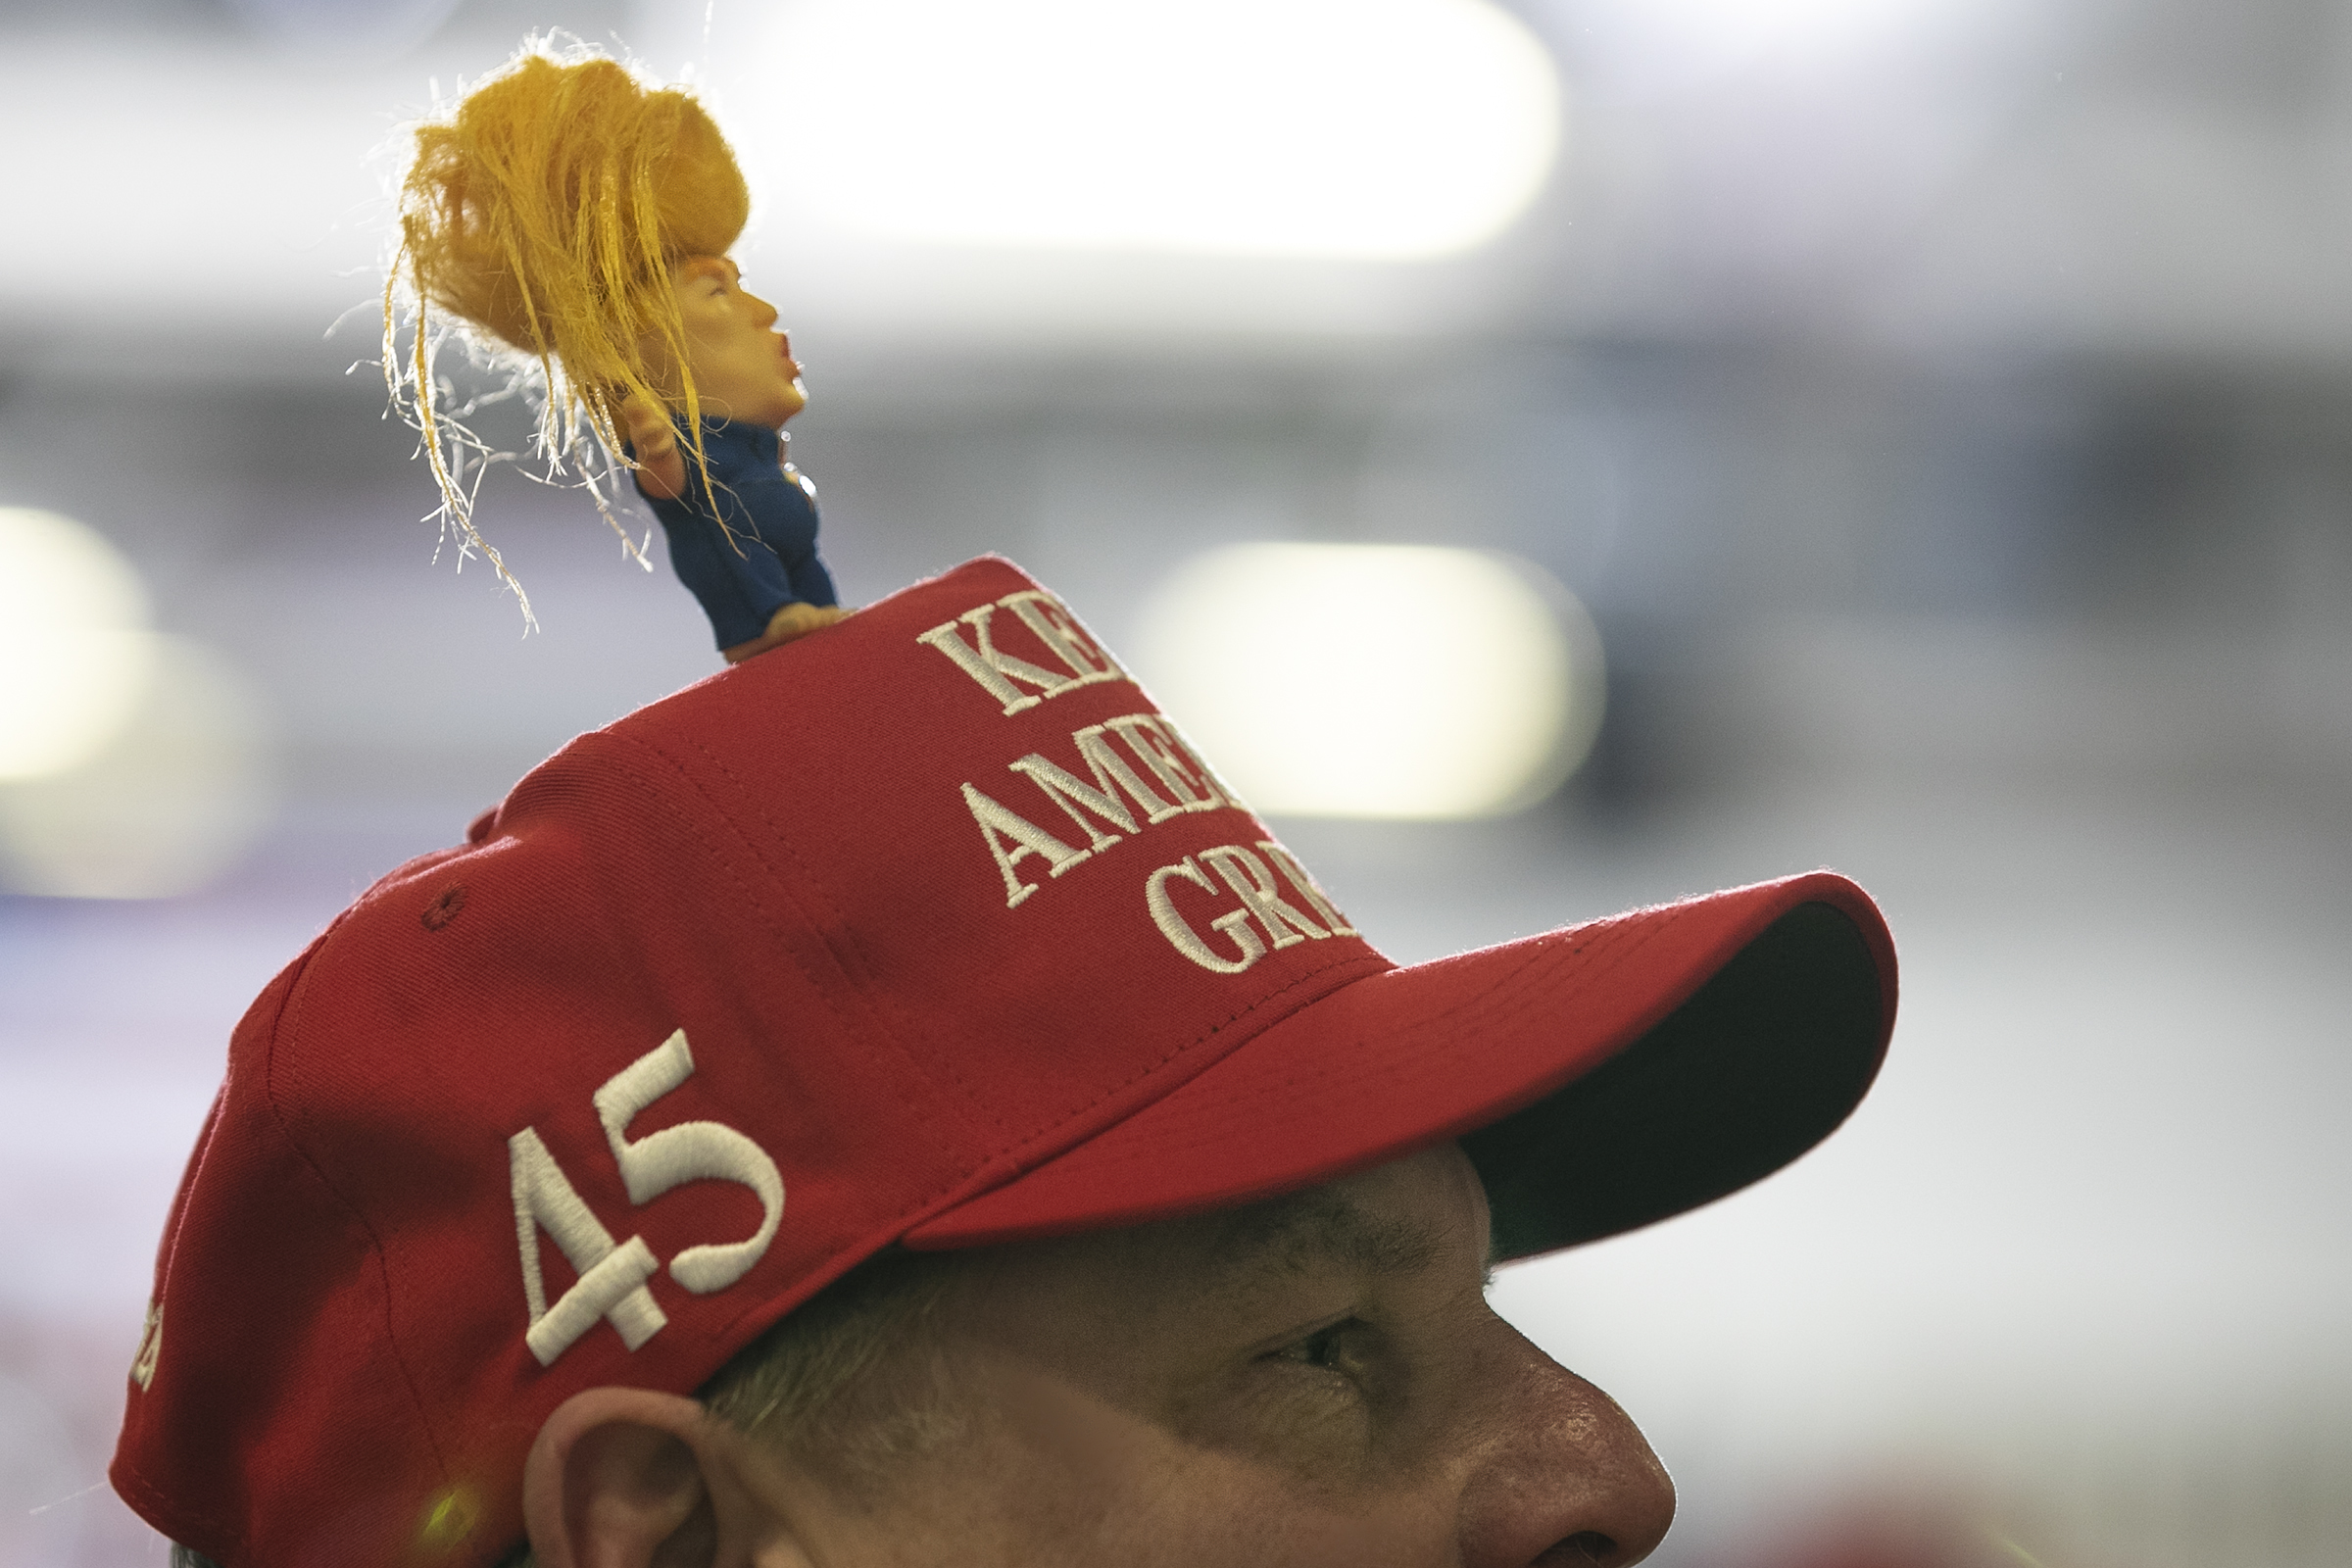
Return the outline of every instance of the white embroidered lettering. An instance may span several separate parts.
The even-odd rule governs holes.
[[[1141,713],[1111,719],[1106,726],[1119,735],[1178,803],[1165,814],[1211,809],[1226,804],[1203,769],[1199,768],[1162,714]],[[1152,821],[1162,820],[1162,815],[1153,815]]]
[[[695,1070],[685,1032],[680,1028],[653,1052],[608,1081],[594,1096],[594,1104],[619,1167],[631,1203],[641,1205],[684,1183],[699,1180],[729,1180],[752,1190],[762,1204],[762,1222],[752,1236],[737,1243],[701,1245],[681,1250],[669,1263],[670,1276],[692,1294],[708,1295],[734,1284],[760,1258],[775,1235],[784,1206],[786,1191],[778,1168],[764,1151],[736,1129],[709,1120],[688,1121],[630,1142],[623,1137],[628,1123],[655,1101],[680,1087]]]
[[[1055,878],[1144,827],[1180,815],[1237,804],[1189,743],[1162,714],[1142,711],[1072,731],[1071,740],[1087,771],[1084,777],[1035,751],[1008,765],[1008,770],[1030,779],[1086,837],[1086,848],[1074,848],[965,782],[963,795],[1004,880],[1009,909],[1038,890],[1019,875],[1018,862],[1030,855],[1043,856]],[[1283,906],[1298,924],[1272,910],[1266,916],[1269,932],[1285,947],[1300,933],[1329,934],[1295,908]],[[1266,883],[1263,899],[1281,903],[1274,881],[1257,864],[1257,876]],[[1222,873],[1242,877],[1255,899],[1257,884],[1245,870]],[[1227,846],[1231,853],[1249,858],[1250,852]],[[1125,743],[1124,750],[1111,744],[1113,735]]]
[[[1127,678],[1124,671],[1078,625],[1065,608],[1040,590],[1028,590],[972,610],[918,636],[915,641],[938,650],[999,702],[1007,716],[1085,685]],[[990,624],[997,609],[1006,608],[1069,672],[1056,672],[996,647]],[[968,643],[956,628],[959,621],[971,625],[974,639]],[[1023,692],[1015,681],[1037,688],[1035,693]]]
[[[601,1318],[609,1320],[632,1352],[667,1322],[645,1284],[661,1265],[638,1235],[616,1249],[612,1236],[577,1194],[534,1129],[527,1128],[510,1138],[511,1182],[529,1321],[524,1343],[543,1366],[551,1365]],[[544,1228],[579,1275],[573,1286],[551,1306],[546,1300],[537,1233]]]
[[[1048,860],[1050,875],[1056,877],[1091,857],[1092,850],[1077,850],[1032,824],[966,782],[962,786],[963,797],[1004,879],[1007,908],[1016,906],[1037,890],[1037,884],[1023,882],[1016,870],[1017,861],[1030,855],[1039,855]]]
[[[662,1265],[638,1234],[617,1246],[570,1182],[536,1131],[527,1127],[509,1139],[512,1193],[528,1320],[524,1343],[543,1366],[550,1365],[603,1318],[633,1352],[668,1321],[646,1285]],[[762,1224],[745,1241],[689,1247],[673,1256],[668,1272],[688,1292],[704,1296],[735,1284],[764,1253],[776,1233],[786,1198],[781,1175],[772,1158],[741,1131],[710,1120],[688,1121],[631,1141],[624,1135],[631,1120],[689,1079],[695,1066],[683,1029],[602,1084],[591,1099],[632,1203],[639,1206],[689,1181],[730,1180],[751,1189],[762,1204]],[[578,1273],[574,1285],[551,1305],[546,1298],[538,1234],[544,1229]]]
[[[1009,715],[1039,705],[1042,696],[1022,693],[1011,681],[1015,678],[1045,690],[1061,683],[1067,678],[995,649],[988,626],[996,606],[984,605],[958,618],[973,625],[978,647],[965,642],[953,619],[918,636],[917,642],[937,649],[1004,705],[1004,713]]]
[[[1211,921],[1211,927],[1235,942],[1240,957],[1228,958],[1209,947],[1175,908],[1166,885],[1173,878],[1183,878],[1214,894],[1217,888],[1189,856],[1184,861],[1155,869],[1146,881],[1147,906],[1156,926],[1181,956],[1213,972],[1229,974],[1245,971],[1266,954],[1266,947],[1250,923],[1248,908],[1232,911]]]
[[[1332,934],[1344,936],[1361,935],[1336,907],[1326,893],[1288,848],[1274,841],[1259,841],[1257,845],[1278,865],[1297,891],[1313,906]]]
[[[1210,796],[1220,804],[1247,811],[1250,808],[1172,720],[1161,713],[1157,718],[1161,729],[1190,761],[1205,784]]]
[[[1118,842],[1120,835],[1103,833],[1079,809],[1081,806],[1129,833],[1138,831],[1136,820],[1118,796],[1123,789],[1142,810],[1148,823],[1161,820],[1179,810],[1148,787],[1107,741],[1105,724],[1075,731],[1071,737],[1094,779],[1091,786],[1036,753],[1010,764],[1010,770],[1030,777],[1091,838],[1090,849],[1099,851]]]
[[[1200,859],[1208,863],[1263,927],[1276,950],[1298,945],[1301,940],[1324,940],[1330,934],[1282,899],[1272,873],[1253,852],[1235,844],[1200,851]]]
[[[1083,630],[1066,607],[1044,591],[1033,590],[1008,596],[998,603],[1010,611],[1078,677],[1071,685],[1125,679],[1126,674],[1109,653]],[[1051,698],[1066,687],[1045,693]]]
[[[150,1388],[157,1368],[163,1325],[163,1308],[160,1302],[151,1300],[147,1308],[141,1340],[130,1370],[130,1378],[143,1393]]]

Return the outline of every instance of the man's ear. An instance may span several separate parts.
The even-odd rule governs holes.
[[[544,1423],[525,1463],[522,1492],[524,1522],[539,1568],[737,1568],[753,1561],[755,1544],[774,1545],[775,1524],[746,1482],[743,1441],[692,1399],[648,1390],[606,1387],[583,1391],[561,1405]]]

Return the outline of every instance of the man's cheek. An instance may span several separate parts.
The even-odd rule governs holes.
[[[1308,1420],[1276,1442],[1262,1426],[1220,1446],[1199,1444],[1161,1429],[1166,1441],[1134,1450],[1118,1475],[1101,1477],[1123,1500],[1104,1520],[1097,1562],[1116,1561],[1126,1568],[1439,1568],[1451,1562],[1452,1510],[1430,1476],[1407,1476],[1377,1465],[1369,1454],[1360,1422]]]
[[[1163,1435],[1132,1416],[1056,1379],[1027,1373],[985,1378],[969,1390],[979,1409],[973,1440],[943,1459],[959,1481],[969,1480],[976,1507],[971,1516],[1001,1518],[1011,1563],[1030,1568],[1068,1563],[1074,1568],[1107,1560],[1103,1552],[1134,1540],[1152,1540],[1152,1531],[1135,1529],[1152,1516],[1182,1465],[1169,1451]]]
[[[1345,1499],[1317,1490],[1302,1491],[1287,1479],[1262,1472],[1225,1475],[1221,1484],[1200,1488],[1172,1509],[1142,1553],[1122,1556],[1121,1562],[1149,1561],[1155,1568],[1446,1568],[1456,1561],[1446,1510],[1411,1493],[1383,1491]]]
[[[1276,1361],[1248,1366],[1232,1381],[1172,1407],[1165,1418],[1170,1435],[1191,1450],[1250,1470],[1297,1494],[1337,1498],[1364,1491],[1375,1482],[1376,1413],[1363,1392],[1343,1376]]]
[[[1003,1389],[991,1421],[1001,1422],[994,1460],[974,1453],[972,1468],[1003,1519],[1006,1568],[1098,1568],[1109,1562],[1128,1568],[1354,1568],[1421,1559],[1393,1557],[1395,1519],[1376,1520],[1358,1506],[1349,1486],[1362,1446],[1310,1426],[1310,1441],[1275,1444],[1262,1429],[1235,1433],[1227,1446],[1199,1444],[1162,1422],[1144,1418],[1057,1385],[1040,1382]]]

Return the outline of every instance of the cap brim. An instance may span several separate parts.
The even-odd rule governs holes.
[[[1033,1169],[916,1227],[905,1243],[923,1250],[970,1247],[1122,1225],[1246,1203],[1370,1167],[1446,1139],[1461,1139],[1490,1191],[1498,1259],[1523,1257],[1636,1228],[1726,1196],[1794,1159],[1842,1122],[1874,1078],[1892,1027],[1896,991],[1892,942],[1871,899],[1847,879],[1823,871],[1665,906],[1377,975],[1349,984],[1279,1021],[1156,1102]]]

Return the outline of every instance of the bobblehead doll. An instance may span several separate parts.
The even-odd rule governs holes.
[[[422,431],[449,519],[512,585],[512,575],[472,525],[467,455],[484,453],[454,412],[438,407],[431,360],[447,317],[470,329],[476,349],[518,351],[537,371],[538,446],[556,468],[573,462],[603,510],[603,482],[625,467],[662,526],[677,574],[701,602],[730,663],[831,624],[846,615],[817,551],[814,489],[784,458],[783,425],[806,405],[806,391],[774,308],[746,289],[728,253],[748,218],[748,187],[725,141],[704,110],[684,91],[647,87],[618,63],[590,55],[560,61],[533,51],[466,95],[447,122],[424,124],[399,194],[400,245],[387,288],[385,367],[394,401]],[[396,307],[404,297],[414,317],[409,352],[396,352]]]

